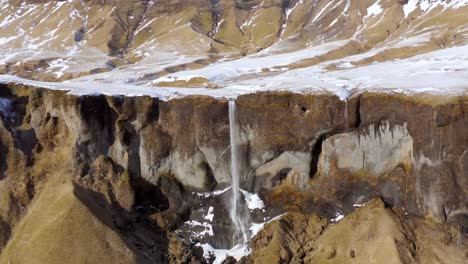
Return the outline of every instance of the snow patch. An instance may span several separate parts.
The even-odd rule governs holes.
[[[445,9],[450,8],[455,9],[468,5],[468,0],[454,0],[450,1],[434,0],[409,0],[407,4],[403,6],[404,15],[405,13],[405,18],[407,17],[415,10],[419,7],[423,13],[425,13],[429,12],[435,8],[442,6],[444,10]]]
[[[231,186],[228,187],[224,189],[211,192],[207,192],[201,193],[195,192],[192,194],[194,194],[200,197],[205,198],[216,196],[218,196],[226,192],[231,189]]]
[[[210,206],[208,210],[207,215],[203,218],[211,222],[213,221],[214,215],[214,211],[213,213],[214,209],[213,206]]]
[[[247,207],[251,210],[260,209],[264,209],[265,206],[264,203],[258,195],[259,194],[253,194],[248,192],[244,190],[240,190],[244,196],[246,203]]]
[[[189,75],[175,76],[167,75],[162,77],[161,77],[153,81],[152,83],[168,82],[183,81],[187,82],[193,80],[191,79],[200,78],[204,78],[203,76],[193,75]]]
[[[27,80],[14,76],[0,75],[0,82],[6,83],[11,82],[59,90],[68,90],[73,94],[80,95],[102,93],[100,94],[135,96],[146,95],[166,100],[192,95],[205,95],[217,98],[234,98],[240,95],[264,91],[287,91],[299,93],[333,93],[343,100],[350,96],[352,90],[357,90],[406,93],[406,94],[423,93],[442,94],[446,95],[465,94],[467,90],[468,76],[468,44],[427,53],[404,59],[374,63],[369,65],[352,67],[349,63],[381,52],[378,47],[366,53],[348,57],[334,62],[338,67],[342,63],[344,67],[334,71],[327,70],[326,66],[330,65],[331,61],[320,64],[298,69],[279,71],[274,74],[262,74],[240,78],[242,74],[255,73],[258,65],[282,64],[289,54],[278,54],[268,56],[268,52],[247,57],[243,60],[227,61],[214,64],[196,72],[192,71],[181,72],[170,76],[189,76],[198,75],[219,78],[220,82],[216,83],[220,89],[196,88],[162,87],[155,88],[148,85],[139,85],[119,82],[119,78],[127,78],[133,74],[137,75],[151,68],[150,64],[144,65],[139,64],[129,67],[128,74],[118,70],[107,73],[92,75],[82,79],[56,83]],[[426,41],[430,37],[429,33],[405,39],[398,39],[389,47],[416,46]],[[15,53],[4,53],[0,52],[0,63],[11,59],[30,58],[34,55],[32,51],[19,51]],[[66,71],[82,70],[79,61],[72,58]],[[89,51],[83,59],[96,57]],[[57,66],[63,66],[65,62],[57,61]],[[65,69],[57,67],[58,72],[64,72]],[[308,47],[304,52],[311,51]],[[224,75],[226,79],[218,77]],[[54,52],[50,55],[59,55]],[[294,57],[299,53],[293,53]],[[242,65],[246,68],[236,66]],[[171,56],[169,60],[175,57]]]
[[[367,9],[367,16],[375,16],[381,14],[383,10],[379,0],[379,1],[376,2],[371,6]]]
[[[336,213],[335,218],[331,220],[332,222],[336,223],[343,219],[344,217],[344,215],[339,213]]]
[[[251,227],[249,229],[251,233],[251,238],[252,238],[258,234],[258,232],[259,232],[264,229],[265,224],[267,224],[273,221],[279,220],[286,214],[282,214],[273,218],[268,221],[261,223],[252,223]]]
[[[330,51],[341,47],[350,41],[348,40],[342,40],[311,47],[292,52],[280,54],[271,54],[268,49],[253,55],[247,56],[242,58],[229,61],[224,61],[213,64],[201,69],[179,72],[169,75],[164,78],[174,78],[178,79],[186,77],[187,78],[195,76],[199,77],[203,77],[211,81],[221,81],[236,77],[245,74],[251,74],[260,73],[265,69],[269,69],[276,67],[288,65],[306,59],[322,55]]]
[[[404,5],[403,9],[405,16],[405,18],[409,16],[409,14],[410,14],[417,8],[418,4],[418,0],[409,0],[407,4],[405,5]]]
[[[211,246],[212,245],[206,244],[202,244],[199,243],[195,246],[198,246],[202,248],[204,252],[204,257],[208,259],[213,255],[214,256],[214,260],[213,264],[221,264],[228,257],[226,256],[230,256],[234,257],[238,262],[242,257],[249,255],[250,254],[250,250],[247,245],[237,245],[230,249],[216,249]]]
[[[69,59],[67,60],[62,59],[59,59],[49,62],[49,67],[48,71],[51,72],[53,72],[56,77],[56,78],[60,78],[70,66],[69,65]]]
[[[15,36],[11,36],[9,37],[4,37],[0,38],[0,45],[2,45],[6,44],[15,39],[19,37]]]
[[[195,220],[190,220],[186,222],[183,224],[187,225],[192,228],[192,237],[196,237],[197,238],[202,237],[207,235],[210,236],[214,236],[213,228],[211,224],[206,222],[199,222]],[[201,231],[196,231],[195,227],[196,228],[200,228],[200,227],[204,229]]]
[[[352,205],[354,206],[352,207],[359,208],[365,206],[367,203],[357,203]]]
[[[204,257],[208,259],[213,255],[215,259],[214,260],[213,264],[221,264],[225,260],[227,256],[232,256],[238,261],[243,257],[249,255],[251,251],[249,247],[248,248],[248,243],[244,244],[239,244],[230,249],[216,249],[211,246],[212,245],[199,243],[195,246],[201,247],[204,251]],[[276,220],[279,220],[285,215],[283,214],[273,218],[266,222],[262,223],[253,223],[249,229],[251,232],[250,240],[252,238],[259,232],[263,229],[265,224],[269,223]]]

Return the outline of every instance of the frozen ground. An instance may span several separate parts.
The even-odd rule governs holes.
[[[208,208],[201,208],[197,211],[197,215],[202,220],[198,221],[191,219],[184,223],[184,228],[188,228],[192,227],[194,231],[190,232],[190,238],[194,241],[199,241],[206,236],[216,236],[216,233],[214,233],[212,224],[219,222],[219,215],[216,214],[213,206],[209,206]],[[244,256],[248,255],[250,251],[247,243],[235,245],[230,249],[223,249],[215,248],[211,245],[207,243],[198,242],[197,246],[203,247],[204,255],[208,259],[211,255],[215,258],[214,263],[222,263],[227,256],[232,256],[238,260]],[[263,200],[255,193],[250,193],[244,190],[240,189],[243,197],[242,206],[246,206],[252,214],[256,210],[265,210],[265,205]],[[249,221],[246,227],[249,231],[249,239],[253,238],[254,236],[264,228],[265,224],[281,219],[282,215],[274,217],[261,217],[261,222]],[[224,189],[211,192],[193,193],[195,195],[201,198],[215,198],[220,196],[232,189],[229,187]]]
[[[220,264],[229,256],[233,256],[236,260],[240,260],[243,257],[250,254],[250,249],[247,244],[239,244],[230,249],[217,249],[208,244],[203,244],[199,243],[198,246],[202,247],[204,251],[204,256],[208,259],[211,255],[214,256],[214,260],[213,264]],[[251,232],[250,239],[254,237],[254,236],[264,228],[265,224],[269,223],[273,221],[280,220],[283,215],[278,216],[273,218],[268,221],[261,223],[252,223],[249,229]]]
[[[207,95],[220,98],[234,98],[240,95],[259,91],[276,90],[286,90],[303,93],[330,92],[344,99],[354,92],[365,90],[380,90],[384,91],[408,93],[464,94],[468,92],[468,45],[444,49],[400,60],[395,60],[372,64],[360,67],[351,65],[347,59],[322,63],[314,66],[292,70],[273,72],[257,73],[266,65],[275,66],[275,56],[269,57],[246,57],[235,61],[219,62],[220,66],[214,65],[199,70],[178,72],[174,77],[181,78],[188,76],[202,76],[210,80],[216,81],[220,88],[192,88],[156,87],[149,85],[136,85],[118,82],[102,82],[89,80],[67,81],[60,83],[34,81],[8,75],[0,75],[0,83],[15,82],[53,89],[68,90],[73,94],[93,94],[126,95],[132,96],[147,95],[167,100],[178,97],[193,95]],[[324,68],[332,63],[340,63],[347,66],[340,70],[330,71]],[[281,61],[285,59],[278,55]],[[253,77],[251,72],[257,72]]]
[[[17,6],[10,1],[0,0],[0,72],[9,72],[15,75],[26,76],[7,70],[16,66],[21,68],[21,63],[45,59],[48,65],[38,69],[37,80],[46,73],[56,78],[73,78],[62,83],[31,81],[8,75],[0,75],[0,82],[18,82],[54,89],[69,90],[72,94],[149,95],[165,100],[190,95],[207,95],[217,97],[234,98],[243,94],[269,90],[285,90],[302,93],[330,92],[344,99],[356,92],[364,90],[390,91],[408,93],[465,94],[468,87],[468,25],[465,14],[468,9],[468,0],[410,0],[407,4],[396,7],[382,0],[370,1],[364,8],[350,0],[332,0],[312,12],[302,31],[295,35],[278,39],[273,45],[241,58],[238,53],[222,52],[215,56],[210,51],[211,39],[192,30],[190,20],[182,14],[176,15],[166,29],[135,44],[128,50],[133,61],[127,61],[125,57],[119,59],[109,56],[107,44],[114,23],[112,18],[116,7],[111,5],[89,5],[81,1],[70,0],[57,2],[35,3],[23,3]],[[308,8],[307,1],[299,1],[284,10],[283,32],[297,20],[301,9]],[[135,37],[158,28],[154,24],[165,17],[151,16],[144,19],[134,32]],[[245,31],[256,23],[257,13],[253,12],[240,27]],[[87,24],[85,39],[77,42],[73,39],[74,31]],[[396,26],[396,30],[380,36],[387,29]],[[193,77],[200,77],[201,83],[191,83]],[[348,25],[341,25],[342,18],[349,18]],[[27,64],[23,73],[32,73]],[[351,18],[357,14],[356,22]],[[298,40],[298,35],[306,40]]]

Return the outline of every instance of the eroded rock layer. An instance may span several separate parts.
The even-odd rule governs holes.
[[[62,263],[71,257],[78,262],[107,263],[196,263],[210,261],[199,245],[206,242],[226,247],[233,231],[227,215],[225,192],[209,193],[215,190],[223,190],[230,185],[230,150],[228,100],[203,96],[188,96],[167,101],[145,96],[76,95],[61,91],[11,83],[0,86],[0,125],[0,263]],[[468,126],[468,97],[464,95],[440,97],[424,93],[408,95],[397,93],[365,92],[356,94],[345,101],[330,93],[261,92],[239,96],[236,101],[240,129],[241,184],[242,190],[259,193],[265,204],[250,211],[251,221],[257,223],[282,213],[286,215],[268,224],[250,242],[251,254],[240,261],[246,263],[314,263],[328,261],[335,263],[383,263],[426,263],[430,259],[460,263],[467,261],[466,240],[468,225],[468,162],[467,158]],[[372,199],[377,200],[352,213]]]

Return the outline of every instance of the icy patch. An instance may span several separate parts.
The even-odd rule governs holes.
[[[205,78],[202,76],[193,75],[177,76],[173,76],[167,75],[157,79],[152,82],[154,84],[161,82],[168,82],[183,81],[188,82],[196,78]]]
[[[242,30],[243,31],[245,31],[245,28],[252,25],[252,24],[258,15],[255,15],[253,16],[244,22],[240,27]]]
[[[336,223],[343,219],[344,217],[344,215],[339,213],[336,213],[335,218],[331,220],[332,222]]]
[[[405,6],[404,4],[403,10],[405,15],[405,19],[410,14],[416,9],[418,4],[418,0],[409,0],[407,4]]]
[[[264,209],[265,206],[264,203],[258,195],[259,194],[253,194],[248,192],[244,190],[240,190],[244,196],[247,206],[250,210],[260,209]]]
[[[213,221],[214,215],[213,209],[214,211],[214,209],[211,205],[208,210],[207,215],[203,218],[211,222]]]
[[[200,197],[204,198],[215,197],[220,195],[226,192],[231,189],[231,186],[230,186],[226,188],[225,189],[211,192],[207,192],[201,193],[195,192],[192,194],[194,194]]]
[[[467,5],[468,4],[468,0],[453,0],[449,1],[433,0],[409,0],[407,4],[403,6],[403,10],[406,18],[407,17],[413,12],[413,11],[417,9],[418,5],[423,13],[427,13],[436,8],[440,6],[441,6],[445,9],[449,8],[456,9]]]
[[[379,0],[371,6],[367,9],[367,16],[375,16],[381,14],[383,10]]]
[[[320,64],[309,67],[280,72],[274,75],[260,75],[218,83],[221,88],[217,89],[196,88],[160,87],[156,88],[151,86],[114,83],[116,76],[112,75],[99,81],[68,81],[61,83],[42,82],[23,79],[16,76],[0,75],[0,82],[5,83],[11,82],[57,90],[67,90],[74,95],[97,94],[136,96],[146,95],[166,100],[192,95],[205,95],[217,98],[234,98],[240,95],[254,93],[260,91],[287,91],[306,94],[319,93],[332,93],[344,100],[355,90],[375,91],[410,94],[421,93],[428,93],[446,95],[465,94],[467,90],[468,74],[468,44],[427,53],[404,59],[375,63],[369,65],[334,71],[329,71],[325,68],[330,62]],[[423,34],[418,37],[398,41],[406,44],[415,44],[424,40],[427,36]],[[360,54],[339,60],[339,62],[348,62],[352,59],[359,59]],[[226,72],[220,71],[221,74],[228,74],[231,70],[235,73],[237,69],[228,69]],[[194,72],[187,71],[185,75],[190,75]],[[372,53],[367,53],[363,56],[370,56]],[[198,196],[205,196],[210,194],[201,194]],[[396,42],[395,46],[402,45]],[[235,65],[224,65],[230,67]]]
[[[49,72],[53,72],[56,78],[60,78],[70,66],[68,65],[69,61],[68,60],[58,59],[57,60],[51,61],[49,64]]]
[[[466,86],[468,79],[467,69],[468,63],[468,45],[464,46],[449,48],[428,53],[397,61],[391,61],[373,64],[348,70],[330,72],[326,77],[333,77],[341,79],[349,80],[350,86],[358,87],[365,90],[373,89],[380,90],[386,88],[391,89],[396,87],[400,88],[399,91],[408,93],[421,92],[439,93],[448,94],[467,91]]]
[[[238,261],[243,257],[249,255],[251,251],[248,246],[248,244],[239,244],[230,249],[216,249],[211,246],[212,245],[199,243],[195,246],[200,246],[204,251],[204,258],[209,259],[212,255],[215,258],[213,264],[221,264],[228,256],[232,256]],[[250,239],[252,238],[259,232],[263,229],[265,224],[269,223],[276,220],[279,220],[285,215],[283,214],[273,218],[266,222],[262,223],[253,223],[249,229],[251,232]]]
[[[201,59],[205,59],[205,56],[188,56],[181,54],[177,54],[173,52],[161,51],[154,50],[153,47],[143,47],[134,53],[144,58],[130,67],[126,66],[117,68],[111,71],[107,72],[84,76],[73,80],[73,82],[86,82],[100,80],[105,80],[113,83],[126,85],[130,83],[149,85],[154,84],[154,79],[146,80],[143,76],[154,74],[162,71],[166,68],[185,64]],[[168,80],[160,79],[160,81],[175,81],[173,80]]]
[[[264,229],[265,224],[269,223],[273,221],[279,220],[286,214],[282,214],[280,215],[275,217],[266,222],[260,223],[252,223],[251,227],[249,229],[251,233],[251,237],[249,238],[253,238],[259,232]]]
[[[187,225],[192,228],[192,237],[194,237],[199,238],[207,235],[210,236],[214,236],[213,228],[211,224],[206,222],[199,222],[195,220],[190,220],[186,222],[183,224]],[[200,228],[201,226],[203,229],[204,230],[198,232],[197,233],[196,228]]]
[[[288,20],[288,19],[290,15],[296,8],[297,7],[298,7],[301,3],[302,5],[304,0],[300,0],[291,8],[286,9],[285,13],[286,15],[286,19],[284,20]]]
[[[263,230],[264,226],[267,223],[265,222],[263,223],[252,223],[251,227],[249,229],[251,233],[251,237],[253,237],[257,234],[262,230]]]
[[[244,74],[256,74],[260,73],[265,69],[269,69],[276,67],[288,65],[306,59],[322,55],[330,51],[341,47],[350,41],[347,40],[339,41],[326,43],[318,46],[309,47],[298,51],[280,54],[271,54],[268,49],[258,53],[235,60],[220,62],[213,64],[201,69],[178,72],[170,75],[171,77],[180,79],[184,76],[196,76],[205,78],[211,81],[223,81],[228,79],[237,77]],[[169,76],[165,78],[170,78]]]
[[[354,204],[352,205],[354,208],[358,208],[366,206],[371,200],[369,200],[369,198],[364,195],[362,195],[360,196],[355,199],[354,200]]]
[[[0,38],[0,45],[2,45],[6,44],[15,39],[19,37],[15,36],[11,36],[9,37],[4,37]]]
[[[329,1],[329,3],[321,9],[319,13],[315,15],[312,21],[312,22],[316,22],[319,18],[321,18],[323,14],[330,10],[332,10],[339,4],[340,4],[340,2],[339,0],[337,4],[336,2],[335,5],[333,7],[329,8],[332,3],[333,5],[334,1]]]
[[[463,6],[468,5],[468,0],[452,0],[454,1],[450,2],[450,7],[455,9],[458,8],[462,7]]]
[[[212,245],[206,244],[200,244],[200,243],[196,245],[199,246],[203,248],[204,252],[204,257],[208,259],[213,255],[214,256],[214,260],[213,264],[220,264],[228,257],[226,256],[230,256],[234,257],[238,262],[242,257],[249,255],[250,254],[250,250],[247,245],[240,245],[240,244],[235,246],[231,249],[216,249],[211,246]]]
[[[359,208],[365,206],[367,203],[357,203],[352,205],[354,206],[352,207]]]

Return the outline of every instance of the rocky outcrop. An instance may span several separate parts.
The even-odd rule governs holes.
[[[112,221],[103,210],[97,215],[93,215],[99,211],[92,211],[89,206],[98,206],[94,209],[100,209],[98,204],[94,201],[85,202],[80,200],[74,192],[73,185],[65,179],[56,179],[61,182],[55,184],[51,181],[36,199],[19,225],[15,228],[15,233],[10,239],[0,258],[0,263],[62,263],[70,261],[70,257],[77,262],[124,263],[145,263],[126,246],[124,242],[113,228],[105,225]]]
[[[308,216],[299,212],[293,212],[283,216],[279,220],[266,224],[265,228],[251,240],[250,245],[252,252],[248,257],[241,261],[241,263],[301,263],[306,253],[307,247],[311,247],[315,240],[321,236],[328,224],[326,220],[315,215]]]
[[[223,197],[201,199],[206,192],[227,187],[230,181],[230,152],[228,100],[204,96],[187,96],[166,101],[146,96],[76,95],[61,91],[10,83],[1,86],[0,186],[2,197],[0,204],[0,244],[3,250],[0,261],[22,261],[29,257],[50,263],[58,263],[71,252],[62,251],[50,259],[41,246],[52,241],[74,247],[66,227],[86,225],[89,233],[97,233],[93,238],[80,236],[80,242],[99,252],[95,259],[83,253],[76,259],[113,262],[106,250],[122,252],[130,263],[144,263],[148,261],[205,261],[197,245],[198,241],[214,241],[213,231],[222,238],[219,245],[226,245],[231,230]],[[258,192],[264,200],[266,210],[251,210],[251,219],[257,222],[283,212],[296,212],[270,225],[251,242],[253,250],[250,260],[313,262],[331,258],[339,262],[354,258],[358,262],[364,259],[380,257],[406,263],[421,262],[427,254],[440,254],[422,243],[415,249],[411,243],[419,236],[425,239],[424,232],[412,233],[415,227],[400,224],[397,216],[384,207],[382,202],[369,204],[371,212],[364,218],[350,216],[335,226],[329,226],[330,219],[349,213],[372,198],[380,198],[395,211],[404,210],[410,218],[443,223],[435,229],[453,227],[461,244],[465,243],[467,191],[466,149],[468,121],[466,95],[441,97],[425,94],[410,95],[368,92],[354,95],[345,102],[330,93],[259,92],[240,96],[236,100],[240,138],[241,185],[244,190]],[[364,252],[367,245],[350,249],[351,242],[375,233],[375,225],[385,226],[375,238],[375,245],[383,245],[370,252]],[[351,232],[348,239],[336,244],[333,237],[344,232],[347,227],[366,221],[361,232]],[[20,254],[20,242],[36,230],[43,230],[29,245],[33,250]],[[190,236],[194,229],[182,227],[185,223],[194,223],[203,235],[196,239]],[[109,238],[115,248],[100,248],[99,242]],[[384,239],[390,235],[395,238],[391,241]],[[58,218],[51,223],[51,215]],[[419,250],[430,252],[419,255]]]
[[[236,101],[238,108],[240,125],[243,130],[246,157],[245,174],[250,185],[248,189],[258,190],[264,188],[272,189],[288,176],[293,177],[298,187],[303,187],[308,184],[308,180],[314,173],[316,160],[322,140],[328,135],[342,131],[349,127],[355,126],[358,100],[353,100],[347,103],[333,95],[323,94],[317,95],[313,94],[275,93],[260,93],[240,96]]]
[[[82,174],[88,172],[90,164],[101,155],[108,156],[119,165],[128,169],[130,174],[143,178],[155,184],[163,173],[171,173],[186,187],[201,190],[209,190],[217,186],[223,186],[230,182],[229,161],[229,125],[227,111],[227,100],[218,100],[210,97],[194,96],[166,101],[148,97],[90,96],[78,96],[42,89],[18,87],[13,86],[13,90],[22,89],[25,95],[23,99],[30,109],[28,113],[24,113],[24,126],[33,128],[38,141],[54,141],[50,137],[61,137],[61,148],[71,151],[73,166]],[[302,182],[306,182],[309,175],[312,158],[312,149],[327,133],[342,130],[356,122],[355,117],[357,99],[346,104],[333,95],[306,95],[268,92],[239,97],[237,101],[239,112],[239,123],[242,129],[242,149],[247,154],[243,160],[245,175],[242,183],[250,190],[274,187],[278,181],[277,177],[288,163],[298,164],[294,171]],[[48,150],[57,146],[48,142],[49,146],[40,146]],[[348,120],[344,118],[346,110],[350,112]],[[65,146],[63,142],[69,142],[71,146]],[[49,130],[53,130],[55,135],[50,135]],[[272,121],[267,121],[269,117],[274,117]]]
[[[381,200],[374,200],[363,206],[336,224],[329,224],[315,215],[309,216],[293,213],[287,215],[278,220],[268,224],[251,242],[252,253],[247,257],[242,259],[239,263],[423,263],[437,260],[443,263],[462,263],[467,257],[462,247],[454,246],[458,243],[456,237],[449,238],[454,230],[444,230],[441,226],[416,218],[411,218],[400,214],[385,206]],[[432,251],[442,244],[446,244],[442,248],[452,245],[450,251]]]
[[[358,185],[364,182],[371,185],[393,205],[405,207],[410,212],[442,221],[446,221],[459,214],[466,211],[467,195],[465,155],[467,138],[466,133],[458,133],[468,127],[468,120],[465,114],[468,100],[465,96],[440,98],[435,96],[406,96],[365,93],[360,98],[360,126],[358,130],[330,137],[323,143],[318,172],[315,180],[321,190],[324,184],[329,183],[328,189],[339,191],[343,179],[350,184]]]

